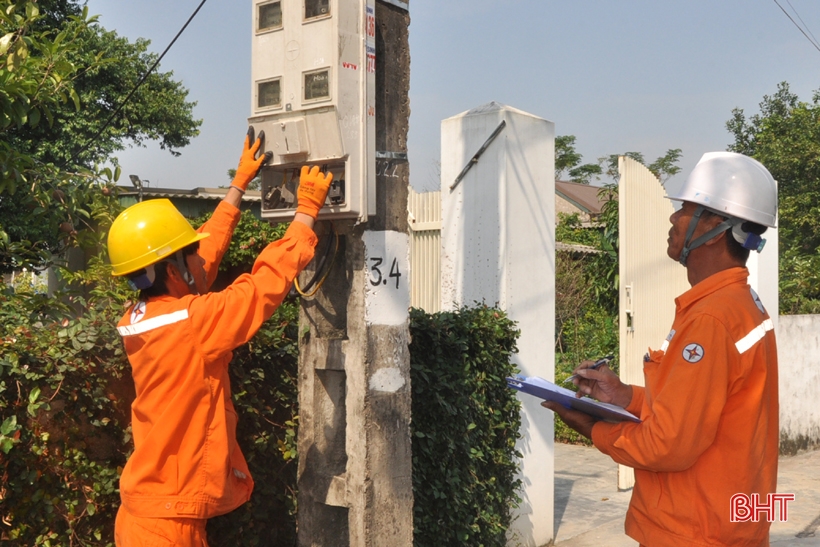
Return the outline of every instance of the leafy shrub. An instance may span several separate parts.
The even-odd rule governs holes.
[[[0,358],[0,457],[0,539],[3,544],[64,546],[81,544],[112,545],[114,512],[119,504],[118,479],[130,449],[129,404],[133,394],[128,366],[115,329],[119,313],[106,303],[110,285],[95,288],[88,301],[77,295],[69,304],[83,307],[84,315],[71,319],[71,308],[41,295],[14,293],[6,288],[0,294],[2,354]]]
[[[609,366],[618,372],[619,337],[618,316],[618,222],[617,187],[605,186],[599,192],[599,196],[606,201],[598,221],[602,225],[599,232],[582,229],[576,215],[561,215],[555,238],[562,242],[591,244],[590,234],[594,233],[600,253],[589,255],[561,252],[556,258],[556,383],[562,383],[584,359],[596,359],[611,354],[617,359]],[[592,445],[590,441],[569,428],[555,415],[555,441],[574,444]]]
[[[556,226],[556,240],[564,243],[585,245],[593,247],[600,245],[601,236],[600,231],[595,228],[583,228],[579,213],[558,213],[558,220]]]
[[[66,547],[80,545],[113,546],[113,524],[119,505],[118,479],[131,451],[130,406],[134,396],[130,369],[115,327],[133,294],[121,280],[112,278],[103,252],[83,272],[62,272],[73,292],[52,297],[0,288],[0,541],[4,545]],[[518,332],[502,312],[484,306],[431,316],[415,310],[412,314],[415,524],[417,545],[503,545],[518,487],[515,444],[520,426],[519,405],[514,392],[506,387],[505,377],[515,371],[509,361]],[[237,435],[257,484],[251,501],[230,514],[210,520],[207,531],[212,545],[294,545],[296,536],[297,398],[297,301],[288,299],[249,344],[236,350],[230,372],[235,404],[240,419]],[[246,259],[282,233],[243,213],[231,249],[222,262],[228,272],[250,268]],[[90,245],[102,246],[104,237],[80,232]]]
[[[556,353],[556,361],[555,382],[560,385],[584,359],[595,360],[607,355],[614,355],[615,359],[608,365],[618,374],[619,330],[617,319],[605,310],[590,303],[577,316],[569,319],[563,323],[560,338],[564,340],[563,351]],[[591,442],[564,424],[556,414],[555,419],[555,441],[591,446]],[[570,385],[570,389],[576,389]]]
[[[61,273],[73,291],[53,298],[0,286],[0,490],[0,544],[60,547],[82,545],[113,546],[113,524],[119,505],[118,479],[132,449],[130,430],[130,405],[134,396],[130,368],[115,327],[133,294],[121,280],[113,279],[104,254],[92,259],[86,271]],[[230,373],[236,409],[241,418],[237,435],[257,484],[251,501],[238,510],[209,522],[208,530],[214,545],[286,545],[295,543],[296,426],[298,422],[296,377],[297,345],[297,305],[287,300],[250,343],[236,350]],[[283,232],[244,214],[233,238],[238,252],[229,252],[222,263],[228,271],[251,269],[246,258]],[[78,238],[100,248],[105,237],[83,231]]]
[[[414,544],[420,547],[447,545],[504,546],[510,522],[510,509],[519,502],[517,494],[521,482],[516,477],[520,455],[515,448],[520,426],[520,404],[514,392],[506,386],[505,378],[516,371],[509,358],[515,352],[518,332],[502,311],[484,306],[463,308],[453,313],[427,314],[420,310],[411,310],[411,356],[414,511]]]

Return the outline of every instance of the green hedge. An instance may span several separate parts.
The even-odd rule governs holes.
[[[516,477],[520,455],[515,447],[520,427],[520,404],[514,391],[507,387],[505,378],[517,371],[509,361],[516,349],[517,329],[502,311],[483,306],[463,308],[454,313],[427,314],[419,310],[411,310],[411,358],[414,508],[414,544],[418,547],[437,547],[443,545],[504,546],[511,518],[510,511],[520,501],[517,494],[521,482]]]

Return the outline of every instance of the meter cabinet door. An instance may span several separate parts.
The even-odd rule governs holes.
[[[315,165],[334,173],[334,185],[325,208],[320,211],[320,218],[350,218],[365,221],[375,208],[375,0],[252,0],[254,17],[252,48],[252,96],[250,124],[266,135],[265,150],[273,152],[274,158],[262,171],[263,195],[262,216],[273,221],[290,221],[297,206],[293,197],[298,186],[298,170],[303,165]]]

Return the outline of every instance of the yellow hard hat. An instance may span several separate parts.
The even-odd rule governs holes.
[[[126,209],[114,220],[108,235],[108,250],[114,276],[120,276],[129,274],[156,263],[185,247],[210,235],[206,233],[197,233],[190,224],[168,199],[155,199],[138,203]]]

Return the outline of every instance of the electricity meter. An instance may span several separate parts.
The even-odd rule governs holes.
[[[301,167],[317,165],[333,174],[333,181],[325,206],[320,212],[320,218],[348,218],[366,221],[368,215],[375,215],[375,0],[253,0],[253,14],[252,77],[253,81],[252,114],[248,123],[265,132],[265,150],[273,152],[273,160],[261,171],[262,189],[262,217],[271,220],[290,221],[296,208],[296,197]]]

